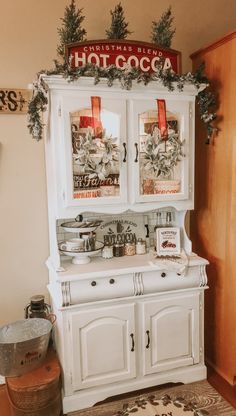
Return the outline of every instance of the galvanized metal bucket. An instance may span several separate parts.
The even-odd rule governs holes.
[[[49,320],[40,318],[32,318],[18,321],[11,323],[0,328],[0,374],[7,377],[18,376],[33,370],[41,365],[46,355],[47,351],[52,324]]]

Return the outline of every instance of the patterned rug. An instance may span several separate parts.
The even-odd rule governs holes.
[[[91,408],[69,413],[68,416],[156,416],[236,416],[236,410],[218,394],[218,393],[206,380],[199,382],[167,388],[160,388],[144,394],[136,396],[130,396],[119,400],[109,401],[105,403],[97,405]]]

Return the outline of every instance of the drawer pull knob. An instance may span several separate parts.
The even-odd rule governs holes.
[[[134,340],[134,335],[132,332],[130,335],[132,342],[131,352],[135,351],[134,350],[135,343]]]
[[[115,279],[111,278],[109,281],[110,284],[114,284],[115,283]]]
[[[139,154],[138,147],[138,143],[135,143],[135,146],[136,154],[134,162],[137,163],[138,161],[138,152]]]
[[[162,272],[161,275],[162,278],[166,277],[166,273],[164,272]]]
[[[91,284],[91,286],[96,286],[97,282],[96,284],[96,281],[92,281]]]
[[[123,143],[124,150],[124,154],[123,163],[125,163],[127,159],[125,158],[127,158],[127,154],[126,143]]]
[[[146,331],[147,337],[147,342],[146,349],[149,349],[150,345],[150,331],[148,330]]]

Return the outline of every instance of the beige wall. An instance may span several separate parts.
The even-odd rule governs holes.
[[[31,295],[42,293],[46,294],[47,274],[45,263],[48,253],[47,203],[46,191],[44,149],[44,142],[34,142],[28,134],[26,116],[18,115],[0,115],[0,234],[0,325],[23,317],[23,310]],[[11,2],[1,0],[0,49],[0,87],[27,88],[39,70],[52,67],[52,62],[56,55],[56,46],[58,41],[57,28],[61,26],[60,17],[63,17],[65,6],[69,3],[64,0],[15,0]],[[150,41],[151,21],[159,18],[170,3],[175,19],[176,33],[172,47],[182,52],[183,71],[191,70],[189,54],[235,28],[236,0],[171,0],[167,2],[163,0],[122,0],[127,20],[133,33],[129,38],[146,41]],[[119,0],[80,0],[77,5],[84,10],[86,18],[84,25],[88,33],[88,39],[105,38],[105,30],[110,24],[109,10],[114,8]]]

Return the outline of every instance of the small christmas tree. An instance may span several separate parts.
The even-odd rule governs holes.
[[[171,48],[171,44],[172,38],[176,30],[177,29],[171,29],[172,23],[174,19],[172,16],[171,11],[171,7],[170,5],[166,12],[163,13],[159,21],[153,21],[152,24],[152,42],[156,44],[161,47],[167,48]]]
[[[58,29],[59,39],[60,37],[60,43],[57,48],[57,52],[59,56],[63,58],[65,64],[66,62],[65,49],[65,45],[70,43],[83,41],[86,34],[86,30],[80,27],[84,19],[84,16],[82,16],[82,9],[76,10],[75,0],[71,0],[70,5],[65,8],[64,18],[61,18],[62,22],[62,27]]]
[[[123,8],[122,7],[120,2],[115,8],[113,12],[111,9],[110,13],[112,17],[112,19],[111,26],[109,30],[106,30],[107,39],[124,39],[126,38],[128,34],[132,33],[126,28],[128,28],[128,24],[125,20]]]

